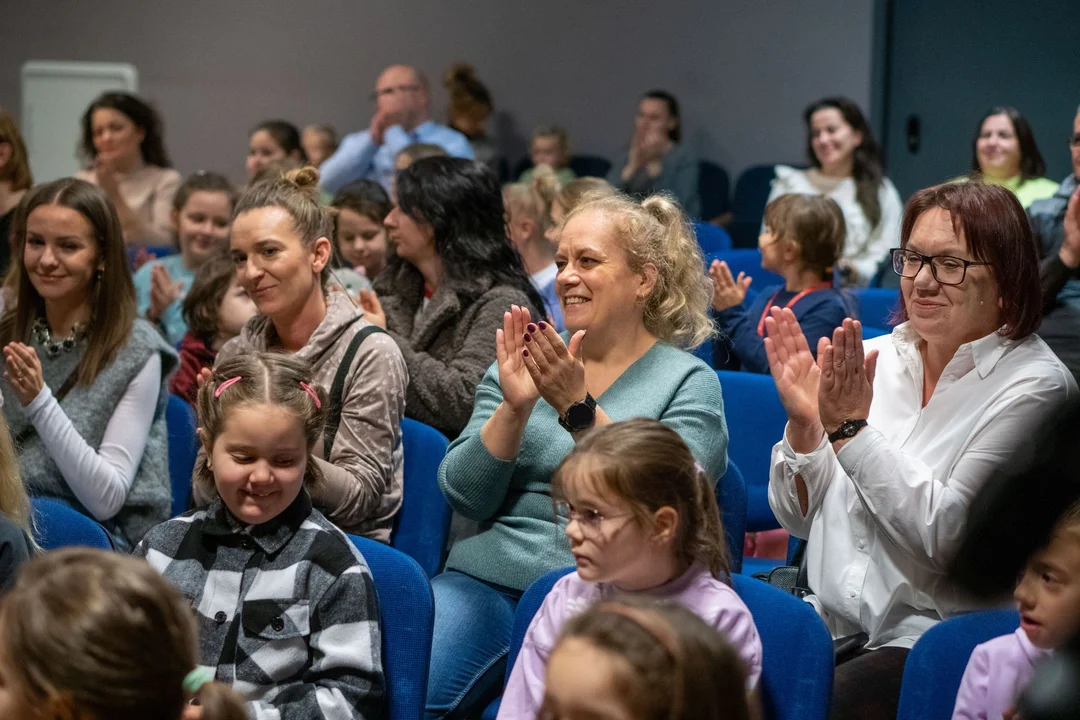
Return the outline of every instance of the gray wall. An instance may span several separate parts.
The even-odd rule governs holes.
[[[181,172],[213,168],[241,180],[247,130],[258,120],[281,116],[299,124],[329,121],[342,131],[366,127],[374,105],[367,99],[379,69],[393,62],[412,62],[436,81],[452,61],[469,60],[492,91],[499,111],[494,129],[514,155],[523,154],[526,140],[535,125],[552,121],[568,128],[576,151],[615,157],[627,140],[637,97],[652,86],[669,88],[683,103],[687,139],[703,156],[725,165],[733,175],[748,164],[802,159],[804,137],[799,113],[809,101],[826,94],[846,94],[867,108],[870,94],[873,0],[672,0],[646,3],[621,0],[463,0],[456,2],[325,0],[197,0],[181,2],[5,0],[0,36],[0,105],[19,112],[19,70],[29,59],[132,62],[139,70],[142,94],[156,103],[166,120],[168,148]],[[439,87],[433,97],[437,117],[442,115],[446,96]]]

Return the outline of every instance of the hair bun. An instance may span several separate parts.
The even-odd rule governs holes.
[[[318,186],[319,178],[320,177],[318,169],[313,166],[306,166],[299,168],[288,171],[284,176],[284,179],[302,189],[310,187]]]
[[[444,86],[451,90],[456,85],[476,82],[476,75],[475,70],[472,65],[465,63],[456,63],[448,69],[444,78]]]
[[[675,224],[685,224],[687,221],[684,214],[674,198],[666,194],[655,194],[648,197],[641,202],[641,207],[667,228]]]

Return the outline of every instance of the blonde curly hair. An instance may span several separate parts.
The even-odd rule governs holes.
[[[662,194],[652,195],[639,203],[623,194],[587,196],[563,219],[562,228],[574,217],[587,212],[601,212],[614,224],[617,238],[628,257],[630,269],[638,274],[650,263],[658,270],[653,290],[644,301],[643,316],[645,327],[659,339],[686,349],[696,348],[715,333],[708,311],[712,290],[711,283],[704,271],[704,261],[693,230],[683,212],[671,196]]]

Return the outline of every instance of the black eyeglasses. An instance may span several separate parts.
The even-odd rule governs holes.
[[[377,100],[379,97],[392,95],[396,93],[402,93],[416,91],[422,87],[417,84],[408,84],[406,85],[402,85],[392,86],[380,89],[376,89],[370,96],[371,101]]]
[[[967,267],[989,265],[990,263],[973,261],[946,255],[929,256],[910,250],[897,248],[891,250],[892,267],[896,274],[906,278],[913,279],[918,275],[924,265],[929,264],[934,278],[940,285],[959,285],[965,280]]]

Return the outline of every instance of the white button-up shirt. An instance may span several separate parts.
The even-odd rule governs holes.
[[[778,520],[793,536],[808,539],[807,556],[810,589],[816,594],[816,604],[835,638],[866,631],[870,648],[893,646],[910,647],[921,634],[942,618],[974,607],[946,577],[946,569],[961,540],[971,502],[993,473],[1049,414],[1077,396],[1077,386],[1071,374],[1041,339],[1034,335],[1017,342],[994,334],[961,346],[945,368],[927,405],[922,407],[923,369],[918,336],[907,322],[888,335],[865,342],[866,351],[879,350],[869,425],[836,453],[825,438],[811,454],[795,454],[785,436],[773,449],[768,499]],[[800,473],[808,489],[808,513],[801,514],[794,477]]]

